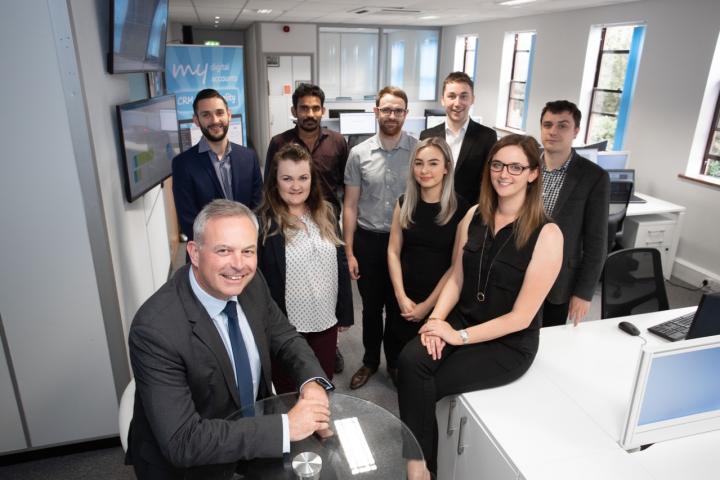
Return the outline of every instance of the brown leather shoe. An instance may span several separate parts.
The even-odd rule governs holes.
[[[350,384],[350,389],[357,389],[365,385],[370,377],[377,371],[377,367],[374,368],[364,365],[359,368],[357,372],[352,376]]]

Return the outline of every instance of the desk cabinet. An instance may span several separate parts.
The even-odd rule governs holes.
[[[496,480],[517,480],[521,478],[517,469],[509,460],[498,446],[492,436],[485,428],[482,423],[467,404],[465,399],[461,397],[449,397],[438,402],[436,413],[438,421],[438,480],[445,480],[455,479],[460,480],[479,478],[479,473],[484,478]]]
[[[655,214],[630,217],[626,218],[625,223],[623,237],[623,246],[626,248],[656,248],[661,254],[663,273],[667,279],[671,275],[674,258],[671,258],[671,251],[675,234],[676,220],[665,215]]]

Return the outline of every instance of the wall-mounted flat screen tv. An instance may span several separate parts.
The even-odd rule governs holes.
[[[120,128],[125,191],[128,202],[132,202],[171,175],[172,160],[180,151],[180,138],[177,119],[175,95],[168,95],[116,106]]]
[[[168,17],[168,0],[111,0],[110,35],[110,52],[108,52],[108,73],[123,73],[157,71],[164,71],[166,36]]]

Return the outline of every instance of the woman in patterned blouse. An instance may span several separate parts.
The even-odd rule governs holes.
[[[273,298],[295,328],[305,337],[321,364],[328,378],[332,379],[335,363],[335,353],[338,328],[349,328],[353,322],[352,294],[347,263],[332,205],[323,198],[317,174],[309,152],[299,144],[288,144],[280,149],[272,160],[265,182],[262,202],[259,208],[260,224],[258,265],[267,282]],[[273,382],[278,393],[296,392],[298,385],[280,367],[277,362],[273,362],[272,371]]]

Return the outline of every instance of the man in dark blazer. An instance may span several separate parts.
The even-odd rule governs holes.
[[[546,212],[559,225],[564,237],[563,265],[557,279],[544,304],[543,313],[543,326],[564,325],[569,318],[576,326],[587,315],[596,285],[599,280],[607,253],[608,218],[610,185],[607,172],[597,165],[577,154],[572,148],[572,143],[578,132],[582,114],[573,102],[561,100],[547,103],[541,113],[541,137],[544,148],[543,176],[543,201]]]
[[[455,165],[454,183],[455,191],[471,205],[478,203],[483,168],[490,150],[497,140],[497,135],[495,131],[470,119],[470,110],[475,100],[473,91],[474,87],[472,79],[466,74],[462,72],[452,72],[445,79],[443,85],[443,92],[441,102],[446,111],[446,122],[421,132],[420,140],[430,137],[440,137],[446,140],[451,148]]]
[[[172,162],[173,190],[174,199],[182,233],[187,236],[189,240],[193,239],[192,227],[195,217],[202,208],[214,199],[225,198],[237,201],[253,209],[259,204],[262,190],[262,177],[257,156],[254,151],[229,141],[227,137],[231,116],[226,100],[214,89],[205,89],[198,93],[193,103],[193,122],[202,132],[203,136],[198,144],[175,157]]]
[[[196,238],[187,245],[192,264],[183,267],[141,307],[133,321],[129,336],[130,359],[136,383],[134,413],[129,435],[128,462],[134,465],[138,479],[182,479],[191,467],[232,463],[253,458],[280,457],[289,451],[289,444],[328,428],[329,416],[326,388],[332,388],[306,341],[290,324],[272,299],[262,275],[256,272],[257,220],[247,207],[234,201],[215,200],[201,210],[194,224]],[[299,400],[287,415],[246,416],[232,421],[224,420],[231,414],[271,394],[271,358],[279,361],[294,378],[301,392]]]

